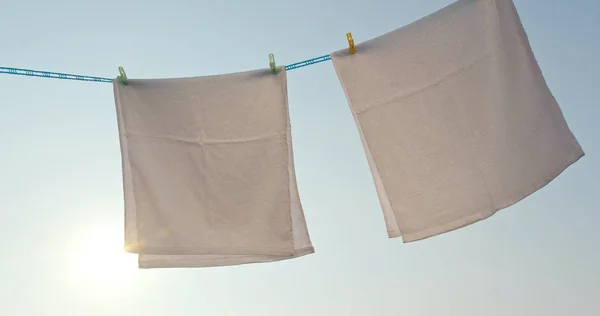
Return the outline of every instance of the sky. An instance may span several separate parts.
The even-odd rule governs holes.
[[[122,315],[160,316],[165,315],[297,315],[526,316],[600,315],[600,245],[598,179],[600,175],[600,107],[597,100],[600,47],[600,0],[514,0],[542,71],[571,128],[587,155],[537,193],[485,220],[453,232],[409,244],[387,237],[383,216],[358,133],[331,62],[327,62],[288,72],[288,88],[298,186],[315,254],[279,262],[214,268],[138,270],[136,255],[123,253],[123,203],[121,162],[112,84],[26,77],[0,74],[0,299],[0,314],[10,316],[30,315],[91,316]],[[0,0],[0,66],[26,68],[115,78],[121,64],[130,78],[156,78],[212,75],[268,67],[268,53],[273,53],[280,66],[326,54],[347,47],[345,34],[351,31],[357,44],[400,27],[445,7],[452,0],[291,1],[245,0],[17,1]]]

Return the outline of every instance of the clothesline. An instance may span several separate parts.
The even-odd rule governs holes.
[[[112,82],[115,78],[109,78],[62,73],[18,68],[4,67],[0,67],[0,73],[27,76],[71,80],[99,82]],[[324,55],[318,57],[295,63],[286,66],[285,70],[291,70],[307,66],[326,61],[331,60],[330,55]]]

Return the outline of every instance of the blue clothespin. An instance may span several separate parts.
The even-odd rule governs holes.
[[[123,67],[121,66],[119,66],[118,69],[120,74],[117,78],[122,84],[127,85],[128,85],[128,81],[127,76],[125,72]]]
[[[269,54],[269,63],[270,69],[272,74],[276,74],[277,72],[277,70],[274,56],[273,54]]]

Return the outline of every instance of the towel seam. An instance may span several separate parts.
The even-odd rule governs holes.
[[[378,195],[378,197],[384,218],[384,224],[394,226],[392,231],[386,229],[388,233],[388,237],[392,238],[402,234],[399,223],[398,218],[391,201],[388,196],[386,189],[375,161],[372,159],[373,163],[367,163],[373,166],[372,168],[369,166],[376,191],[379,191],[376,178],[380,178],[382,194],[386,197],[384,202]],[[369,157],[372,157],[367,141],[362,130],[362,127],[358,118],[358,113],[352,108],[352,101],[347,91],[346,85],[338,69],[334,58],[333,61],[334,68],[339,78],[345,94],[349,107],[358,130],[362,145],[369,162]],[[386,201],[388,204],[391,212],[388,212],[393,218],[388,221],[385,210],[387,208],[383,205]]]
[[[417,232],[404,235],[402,237],[404,243],[412,242],[429,238],[453,231],[488,218],[502,210],[512,206],[537,192],[546,186],[572,165],[586,155],[581,149],[576,154],[570,155],[566,162],[545,177],[540,177],[541,180],[537,181],[530,186],[530,190],[525,191],[513,198],[508,202],[495,207],[490,210],[478,212],[447,223],[426,229]]]

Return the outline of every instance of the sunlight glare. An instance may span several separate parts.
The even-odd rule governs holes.
[[[98,230],[94,231],[90,231],[83,235],[77,247],[72,253],[71,268],[69,272],[71,276],[84,283],[91,286],[96,286],[100,285],[120,287],[124,286],[132,280],[138,269],[137,264],[137,256],[134,254],[126,253],[123,249],[123,242],[122,233],[105,230]]]

